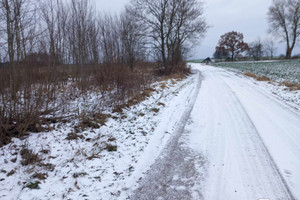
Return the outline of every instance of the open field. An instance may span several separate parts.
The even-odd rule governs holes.
[[[215,63],[214,66],[222,67],[224,68],[228,68],[241,71],[245,73],[250,72],[256,75],[257,76],[265,76],[274,81],[281,82],[299,83],[300,81],[300,60],[286,60],[282,61],[262,61],[252,62],[254,61],[248,62],[229,62]]]

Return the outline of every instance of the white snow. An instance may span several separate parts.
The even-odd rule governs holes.
[[[195,166],[204,179],[200,186],[196,184],[192,189],[194,199],[201,197],[208,200],[228,199],[232,200],[261,199],[300,199],[300,93],[295,91],[288,91],[284,87],[263,82],[258,82],[253,79],[228,70],[197,64],[191,64],[194,70],[200,70],[203,78],[199,93],[184,132],[178,141],[199,154],[195,159],[202,159]],[[32,134],[24,139],[13,139],[12,143],[0,149],[0,199],[92,199],[127,199],[138,188],[140,179],[147,175],[151,167],[167,148],[168,143],[179,125],[182,116],[190,106],[191,97],[200,80],[198,74],[193,74],[181,82],[168,81],[167,86],[164,90],[160,82],[154,84],[155,91],[150,98],[128,109],[123,110],[122,114],[114,114],[101,129],[88,129],[81,134],[85,138],[74,140],[66,140],[68,133],[72,132],[76,122],[56,125],[55,130],[45,133]],[[41,166],[34,165],[22,166],[20,153],[21,147],[26,147],[38,154],[44,164],[50,163],[55,167],[51,169],[51,165]],[[39,189],[30,189],[25,187],[28,183],[40,181]],[[36,172],[41,173],[47,173],[47,177],[44,181],[32,177]],[[117,151],[109,152],[105,149],[107,144],[116,145]],[[176,190],[190,190],[185,186],[176,186]],[[80,108],[80,101],[76,100],[73,106]],[[179,180],[180,175],[174,173],[173,180]],[[16,171],[10,176],[6,176],[11,170]],[[49,150],[48,154],[40,152],[42,150]],[[92,95],[91,102],[98,98]],[[153,108],[159,109],[154,112]]]
[[[152,163],[159,154],[168,140],[172,131],[174,125],[186,108],[181,104],[189,98],[190,87],[196,76],[191,76],[182,81],[169,80],[168,82],[155,83],[153,86],[156,90],[151,97],[137,105],[123,111],[123,114],[113,114],[115,119],[109,119],[105,126],[94,130],[89,129],[81,133],[85,138],[71,141],[65,139],[69,133],[73,132],[76,122],[58,125],[55,130],[45,133],[32,134],[24,140],[14,139],[11,144],[1,148],[0,171],[0,199],[60,199],[64,198],[73,199],[113,199],[126,198],[128,193],[133,189],[138,180]],[[19,152],[23,145],[32,150],[42,158],[42,163],[52,163],[55,167],[53,171],[48,171],[45,167],[33,166],[23,166],[20,164],[21,158]],[[36,173],[47,173],[48,176],[46,180],[39,180],[31,177]],[[39,185],[40,189],[33,190],[25,187],[28,183],[40,181]],[[117,152],[108,152],[105,148],[107,143],[117,145]],[[73,107],[80,109],[80,100],[74,102]],[[7,178],[7,174],[12,170],[16,172]],[[40,152],[42,150],[49,150],[49,154],[44,154]],[[15,164],[10,160],[14,158],[18,158]],[[98,98],[91,95],[91,102]],[[156,108],[160,111],[157,113],[151,109]],[[165,83],[167,84],[165,90],[161,86]],[[108,140],[115,137],[115,141]]]
[[[204,79],[199,95],[191,115],[191,124],[185,128],[190,131],[190,143],[193,148],[206,155],[208,161],[208,165],[198,170],[208,170],[207,185],[203,191],[204,199],[258,199],[262,198],[277,199],[287,199],[300,198],[300,116],[298,110],[283,102],[266,88],[262,88],[262,85],[258,86],[256,81],[248,78],[242,77],[230,71],[214,67],[197,65],[195,63],[194,67],[198,69],[203,73]]]

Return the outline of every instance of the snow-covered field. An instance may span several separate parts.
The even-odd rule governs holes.
[[[296,83],[300,84],[300,60],[286,60],[284,61],[260,61],[236,62],[216,63],[213,65],[220,67],[230,70],[239,74],[238,72],[243,72],[241,73],[250,72],[258,76],[266,76],[272,80],[269,82],[261,82],[255,81],[254,83],[258,85],[259,87],[264,88],[268,88],[266,89],[279,97],[279,98],[288,103],[292,102],[293,105],[297,105],[298,109],[300,106],[300,90],[291,90],[281,82]],[[242,74],[238,76],[243,76]]]
[[[259,82],[236,71],[191,63],[194,73],[184,80],[155,83],[152,88],[156,89],[148,99],[120,113],[113,113],[105,125],[98,129],[90,129],[78,134],[75,140],[67,140],[67,135],[74,130],[75,123],[57,125],[55,130],[45,133],[32,134],[23,140],[15,139],[11,144],[1,148],[0,171],[0,199],[139,199],[200,199],[211,200],[228,199],[233,200],[274,199],[300,199],[300,110],[299,93],[287,90],[282,86],[265,82]],[[36,164],[23,166],[20,151],[26,147],[39,155],[39,160]]]
[[[295,82],[300,83],[300,60],[282,60],[280,61],[258,61],[230,62],[216,63],[213,65],[221,67],[238,70],[244,72],[249,72],[253,73],[258,76],[265,76],[275,81],[280,82],[288,81],[289,82]]]

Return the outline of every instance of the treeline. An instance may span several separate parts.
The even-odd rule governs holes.
[[[48,59],[51,64],[86,64],[109,63],[122,63],[133,67],[136,61],[142,60],[161,61],[164,68],[177,64],[182,61],[188,50],[191,44],[196,42],[205,34],[207,27],[206,23],[203,17],[203,6],[195,0],[157,0],[153,1],[145,0],[135,0],[131,2],[121,14],[117,15],[106,14],[100,13],[95,9],[94,2],[90,0],[70,0],[66,1],[60,0],[1,0],[0,4],[2,31],[1,30],[2,42],[1,61],[13,63],[33,59],[39,55],[48,55]]]
[[[109,63],[116,63],[125,62],[126,53],[124,47],[126,38],[122,33],[127,33],[129,26],[122,26],[126,23],[133,24],[128,18],[119,16],[113,16],[106,14],[101,14],[96,11],[92,1],[86,0],[72,0],[68,1],[58,0],[43,0],[39,1],[29,0],[1,0],[1,22],[4,28],[2,34],[4,37],[4,47],[1,53],[2,62],[9,61],[11,64],[15,62],[38,59],[41,57],[46,60],[51,64],[84,64]]]
[[[290,59],[293,58],[299,58],[300,56],[299,54],[292,57],[293,49],[297,46],[299,42],[300,32],[300,0],[273,0],[271,5],[268,10],[267,17],[269,24],[269,28],[268,32],[274,37],[285,43],[286,47],[285,55],[280,55],[280,58]],[[259,39],[255,41],[248,44],[243,41],[244,37],[242,33],[233,31],[222,35],[216,48],[214,55],[215,59],[228,60],[244,60],[249,59],[259,60],[263,58],[273,59],[276,52],[275,42],[272,39],[268,39],[263,42]]]
[[[244,42],[244,34],[233,31],[222,35],[219,41],[213,56],[218,61],[252,60],[256,60],[256,61],[264,59],[300,59],[300,54],[288,57],[285,55],[281,54],[279,57],[275,56],[277,52],[277,48],[276,48],[274,40],[270,39],[263,41],[259,38],[252,42],[248,43]]]
[[[271,39],[263,41],[259,38],[253,42],[249,43],[244,42],[244,34],[233,31],[222,35],[217,46],[214,54],[214,58],[216,59],[229,61],[240,60],[253,60],[270,59],[274,59],[277,49],[275,46],[275,42]]]

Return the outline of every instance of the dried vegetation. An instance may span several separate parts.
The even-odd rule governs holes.
[[[0,147],[9,143],[13,137],[23,137],[29,132],[42,132],[52,130],[52,125],[58,123],[65,123],[71,120],[78,119],[78,124],[74,127],[75,133],[81,132],[88,128],[97,129],[104,125],[107,119],[112,116],[102,113],[102,110],[111,108],[113,112],[117,112],[121,113],[123,109],[135,105],[149,97],[157,90],[150,87],[151,83],[162,80],[174,79],[179,80],[183,78],[189,73],[189,69],[182,67],[182,73],[178,69],[168,76],[159,74],[155,63],[139,63],[138,67],[131,69],[127,66],[119,64],[110,65],[106,64],[75,66],[66,65],[60,66],[51,66],[39,67],[34,65],[30,66],[21,64],[15,67],[16,74],[14,88],[10,87],[9,67],[0,67]],[[89,94],[100,97],[94,103],[101,106],[96,108],[88,110],[83,109],[78,113],[71,112],[69,107],[71,103],[80,99],[82,104],[89,108]],[[68,134],[67,139],[79,138]]]

